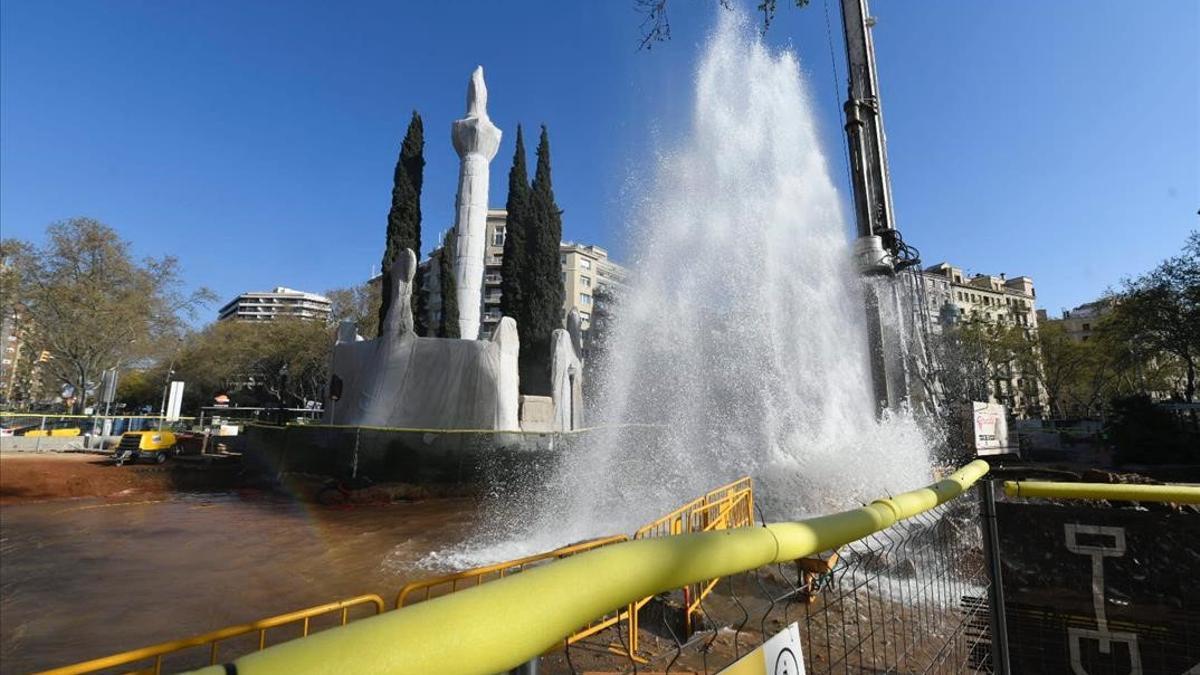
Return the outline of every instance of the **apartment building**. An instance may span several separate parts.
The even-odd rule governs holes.
[[[610,260],[606,250],[597,246],[566,242],[560,246],[560,259],[562,266],[562,276],[564,287],[564,314],[574,309],[578,310],[584,332],[590,328],[593,313],[597,310],[596,294],[603,289],[619,290],[626,281],[627,273],[625,268]]]
[[[17,373],[23,357],[24,342],[22,338],[22,316],[20,307],[15,307],[10,309],[3,309],[4,314],[0,318],[0,400],[6,401],[10,400],[13,394],[17,379]]]
[[[279,318],[293,318],[328,321],[331,313],[331,301],[325,296],[284,287],[276,287],[270,291],[254,291],[243,293],[219,309],[218,321],[231,320],[257,321],[272,320]]]
[[[1065,310],[1060,321],[1068,338],[1077,342],[1087,342],[1094,337],[1094,333],[1101,320],[1112,308],[1112,301],[1108,299],[1103,299],[1081,305],[1072,310]]]
[[[947,327],[970,321],[1021,328],[1030,342],[1030,349],[1037,349],[1035,340],[1039,314],[1036,308],[1036,293],[1032,279],[1026,276],[1008,277],[1004,274],[967,276],[962,269],[944,262],[926,268],[921,274],[929,310],[934,319],[933,324],[936,333]],[[1019,417],[1038,415],[1043,409],[1047,396],[1035,372],[1024,372],[1018,363],[993,368],[989,402],[1004,404]]]
[[[610,259],[606,250],[597,246],[566,242],[559,247],[564,289],[564,316],[572,309],[577,309],[581,317],[586,349],[587,334],[596,305],[595,293],[602,287],[619,288],[627,277],[626,269]],[[486,242],[481,317],[480,339],[489,339],[502,316],[500,308],[501,288],[501,269],[503,260],[507,213],[504,209],[490,209],[486,221]],[[426,272],[424,286],[427,293],[427,308],[430,325],[439,325],[441,313],[441,295],[437,271],[440,262],[439,247],[421,265]]]

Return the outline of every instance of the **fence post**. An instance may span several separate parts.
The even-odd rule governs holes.
[[[357,479],[358,475],[359,446],[360,442],[361,426],[355,426],[355,432],[354,447],[351,468],[351,479]],[[536,663],[533,672],[536,673]]]
[[[989,613],[991,638],[991,655],[993,672],[999,675],[1010,675],[1010,671],[1006,616],[995,504],[994,480],[984,478],[979,483],[983,530],[983,545],[985,560],[990,578],[989,591]]]

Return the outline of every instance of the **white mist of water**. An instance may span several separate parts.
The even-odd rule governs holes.
[[[511,557],[602,534],[626,532],[715,487],[747,474],[753,475],[769,518],[792,518],[846,507],[924,483],[929,477],[928,449],[917,424],[905,416],[876,421],[871,394],[863,304],[850,256],[848,229],[818,136],[812,102],[795,54],[768,50],[741,19],[726,15],[710,38],[698,69],[690,129],[678,147],[661,155],[656,176],[635,217],[634,277],[617,306],[609,369],[602,384],[600,406],[588,422],[615,425],[641,422],[660,426],[651,430],[617,426],[579,439],[544,476],[533,477],[525,495],[503,507],[506,533],[472,551],[444,552],[432,563],[455,565]]]

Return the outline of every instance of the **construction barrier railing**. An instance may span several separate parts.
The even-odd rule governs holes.
[[[752,481],[748,476],[718,488],[662,517],[645,525],[635,533],[634,538],[641,539],[750,526],[754,524],[754,509]],[[711,592],[720,579],[714,578],[707,581],[686,586],[682,589],[685,608],[683,631],[685,636],[690,635],[693,628],[693,618],[698,612],[703,599]],[[631,622],[631,651],[636,652],[636,612],[651,599],[645,598],[637,603],[632,613],[634,617]]]
[[[250,623],[232,626],[192,637],[162,643],[43,672],[38,675],[76,675],[99,672],[120,667],[123,672],[128,672],[131,665],[142,664],[135,672],[157,675],[163,672],[164,657],[203,647],[208,647],[207,661],[210,666],[219,663],[219,649],[222,642],[257,632],[257,650],[267,649],[268,630],[292,624],[300,624],[300,637],[309,637],[313,622],[316,618],[337,613],[340,626],[345,626],[350,620],[353,608],[365,606],[374,610],[373,614],[378,615],[385,610],[384,600],[377,595],[368,594],[275,616]]]
[[[233,663],[201,670],[206,675],[221,675],[233,668],[241,675],[288,672],[297,674],[339,671],[406,673],[493,673],[509,670],[539,656],[597,617],[656,594],[834,550],[869,537],[961,495],[990,469],[987,463],[978,459],[930,486],[876,501],[857,509],[801,521],[640,539],[607,545],[471,588],[279,645],[236,659]]]
[[[751,477],[744,477],[695,499],[637,530],[633,538],[657,537],[749,526],[753,524],[753,491]],[[616,535],[571,545],[552,551],[410,583],[400,590],[396,603],[397,609],[413,603],[409,596],[419,595],[419,601],[476,586],[525,570],[529,567],[610,544],[630,540],[626,535]],[[564,639],[567,645],[581,641],[622,622],[626,623],[628,640],[611,648],[638,660],[638,611],[652,598],[646,597],[596,619]],[[703,598],[712,590],[718,580],[714,579],[701,584],[694,584],[683,589],[686,606],[685,630],[690,632],[691,619]]]

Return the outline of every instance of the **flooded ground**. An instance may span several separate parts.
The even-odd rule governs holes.
[[[0,515],[0,673],[21,673],[67,664],[364,593],[378,593],[390,603],[404,582],[438,573],[416,568],[414,563],[432,550],[457,543],[469,535],[476,508],[471,499],[432,499],[410,503],[331,509],[260,493],[211,493],[119,503],[96,499],[4,505]]]

